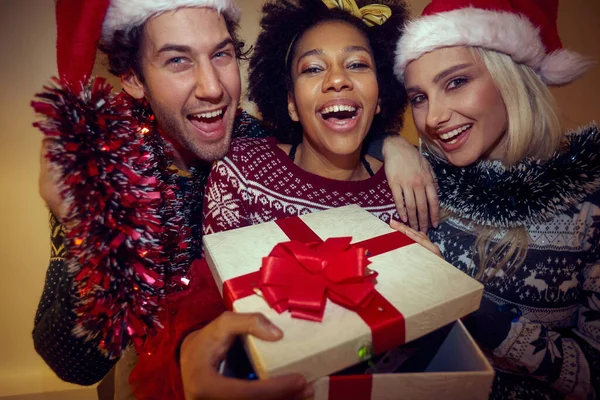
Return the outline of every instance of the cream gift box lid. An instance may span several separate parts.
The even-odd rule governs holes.
[[[235,300],[233,307],[235,312],[261,312],[284,331],[284,338],[276,342],[267,342],[250,336],[246,336],[246,347],[256,372],[261,379],[291,373],[302,373],[310,381],[330,374],[362,361],[363,350],[372,346],[371,329],[357,314],[328,300],[321,323],[292,318],[288,312],[276,313],[259,294]],[[398,344],[418,338],[466,315],[478,309],[483,291],[481,284],[418,244],[411,244],[370,258],[369,269],[378,272],[376,290],[402,314],[405,320],[405,339],[398,338]],[[221,294],[224,281],[258,271],[264,257],[268,255],[276,244],[290,240],[274,221],[204,236],[205,256]],[[388,225],[358,206],[352,205],[300,216],[301,220],[323,240],[334,237],[351,236],[353,243],[379,236],[393,231]]]

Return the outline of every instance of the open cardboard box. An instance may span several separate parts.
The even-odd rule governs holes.
[[[484,400],[488,398],[494,375],[492,367],[460,321],[456,321],[423,337],[375,358],[370,362],[353,366],[331,376],[319,378],[315,383],[315,400],[425,400],[429,399],[460,400]],[[364,376],[372,372],[370,384]]]
[[[488,399],[494,375],[492,367],[460,321],[456,321],[416,340],[392,350],[369,361],[352,366],[330,376],[318,378],[314,383],[315,393],[313,400],[425,400],[433,399],[456,400],[483,400]],[[242,342],[238,341],[231,350],[222,366],[222,373],[228,376],[245,379],[257,379]]]

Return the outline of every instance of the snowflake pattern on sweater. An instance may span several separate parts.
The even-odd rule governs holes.
[[[203,218],[205,234],[217,232],[270,221],[279,218],[302,215],[313,212],[356,203],[388,224],[392,219],[399,219],[395,206],[394,201],[382,168],[369,179],[358,181],[340,181],[324,178],[305,171],[295,164],[284,151],[279,148],[274,138],[258,139],[245,138],[234,141],[228,155],[213,166],[206,188]]]

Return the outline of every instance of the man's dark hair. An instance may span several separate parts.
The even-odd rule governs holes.
[[[144,79],[142,67],[141,52],[144,36],[144,31],[145,23],[134,27],[128,30],[119,30],[115,32],[110,42],[100,42],[98,48],[107,55],[109,72],[117,76],[122,76],[132,70],[143,83]],[[245,51],[245,43],[239,39],[238,32],[239,28],[239,24],[233,21],[223,13],[228,31],[234,43],[236,57],[240,60],[247,60],[251,49]]]
[[[311,28],[326,21],[342,21],[355,27],[364,34],[369,41],[373,53],[379,89],[381,112],[375,116],[369,134],[369,140],[387,131],[399,131],[402,125],[403,112],[407,104],[407,98],[403,87],[395,77],[393,70],[395,48],[403,26],[408,17],[408,10],[403,0],[357,0],[358,7],[373,3],[386,4],[392,11],[390,18],[380,26],[368,27],[365,23],[348,12],[335,8],[330,9],[320,0],[270,0],[263,6],[261,24],[262,30],[257,39],[249,67],[249,99],[255,102],[266,124],[274,129],[279,140],[289,143],[295,143],[301,140],[302,129],[300,124],[292,121],[288,113],[287,96],[292,90],[290,63],[300,37]]]

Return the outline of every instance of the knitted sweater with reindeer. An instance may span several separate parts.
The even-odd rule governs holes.
[[[497,162],[481,162],[466,168],[457,168],[432,155],[427,155],[436,172],[439,182],[442,207],[453,211],[454,215],[429,234],[432,241],[437,244],[448,261],[473,277],[478,270],[475,223],[501,229],[493,240],[499,240],[508,228],[524,227],[530,238],[525,260],[515,273],[506,274],[501,271],[486,281],[484,298],[480,310],[467,319],[466,325],[487,354],[496,369],[496,377],[491,399],[536,399],[559,398],[569,395],[573,398],[596,398],[600,394],[600,133],[595,126],[570,135],[570,146],[563,152],[545,162],[526,160],[511,168],[504,168]]]

